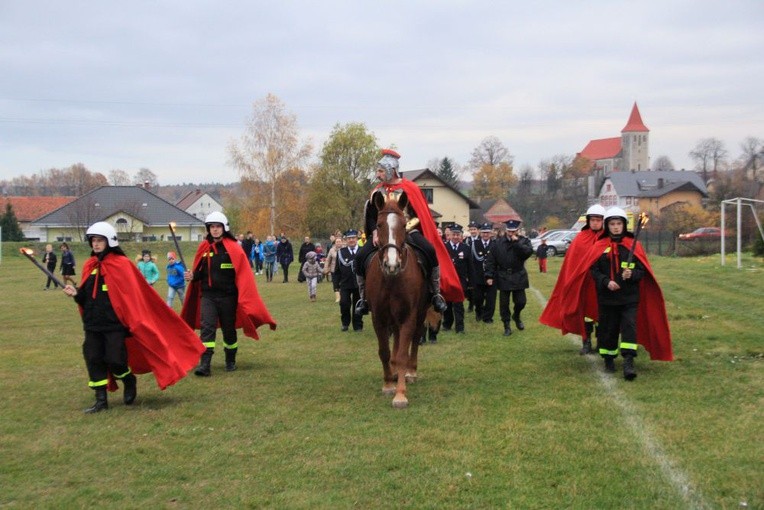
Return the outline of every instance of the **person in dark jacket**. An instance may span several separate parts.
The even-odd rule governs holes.
[[[306,281],[306,278],[302,271],[302,268],[307,260],[307,253],[312,252],[316,253],[316,248],[315,244],[311,242],[311,238],[309,236],[305,236],[303,242],[300,247],[298,255],[298,260],[300,268],[298,275],[297,281],[301,283]]]
[[[241,246],[243,250],[246,255],[250,265],[250,268],[254,268],[254,262],[253,249],[255,242],[253,235],[251,231],[247,231],[245,238],[241,241]]]
[[[450,228],[451,234],[449,241],[446,242],[446,247],[460,281],[462,288],[466,296],[471,270],[471,259],[470,248],[462,242],[463,230],[461,225],[457,224],[453,224]],[[457,302],[448,302],[448,306],[443,316],[443,330],[448,332],[453,324],[456,334],[464,334],[464,304],[462,300]]]
[[[356,258],[360,250],[357,245],[358,232],[352,229],[345,232],[346,247],[339,249],[337,256],[333,281],[337,284],[340,294],[340,306],[342,331],[347,331],[352,321],[354,331],[361,331],[363,328],[363,320],[362,315],[356,311],[353,305],[360,299],[358,285],[355,270]]]
[[[291,243],[284,234],[282,235],[279,242],[277,244],[277,249],[276,258],[282,269],[283,273],[283,279],[282,283],[288,283],[288,275],[289,265],[293,262],[294,258],[293,249]]]
[[[50,273],[54,273],[57,263],[57,257],[55,253],[51,244],[47,244],[45,249],[45,253],[43,257],[43,262]],[[58,288],[58,284],[50,277],[48,276],[46,286],[43,290],[48,290],[52,282],[54,284],[54,288]]]
[[[538,263],[540,273],[547,273],[547,262],[549,247],[545,238],[544,237],[539,245],[536,250],[536,256]]]
[[[75,274],[75,265],[76,265],[74,256],[66,242],[61,245],[62,254],[61,261],[61,271],[64,285],[69,284],[76,287],[76,282],[73,277]]]
[[[517,220],[510,220],[506,222],[507,227],[505,236],[497,238],[494,248],[489,253],[485,260],[485,276],[487,285],[495,285],[499,292],[499,308],[504,327],[504,335],[508,336],[512,334],[510,319],[514,320],[518,330],[524,330],[524,324],[521,319],[521,313],[525,306],[527,301],[525,290],[529,287],[529,280],[527,271],[525,267],[525,261],[533,254],[533,250],[530,239],[519,234],[518,230],[521,222]],[[510,295],[514,304],[514,309],[511,317],[509,309]]]
[[[492,223],[485,223],[480,226],[480,237],[475,241],[471,241],[471,265],[472,273],[470,278],[470,282],[473,288],[473,301],[476,318],[478,322],[492,323],[495,310],[496,298],[496,286],[486,284],[484,269],[484,262],[486,257],[493,247],[496,241],[491,238],[493,231]]]

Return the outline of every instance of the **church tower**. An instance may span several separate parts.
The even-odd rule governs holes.
[[[620,171],[644,171],[649,170],[649,129],[644,125],[638,108],[635,101],[626,126],[621,130],[622,163]]]

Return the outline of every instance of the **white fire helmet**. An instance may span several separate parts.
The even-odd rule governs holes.
[[[225,233],[230,231],[229,223],[226,216],[222,212],[216,211],[209,214],[205,219],[205,224],[207,227],[208,232],[209,230],[209,226],[213,223],[218,223],[223,225]]]
[[[587,209],[586,213],[586,217],[593,216],[600,216],[604,217],[606,213],[605,209],[602,205],[598,204],[594,204]]]
[[[116,231],[113,226],[106,222],[96,222],[87,229],[86,236],[89,241],[92,236],[101,236],[107,239],[108,245],[110,247],[116,247],[119,245]]]
[[[612,218],[622,218],[625,227],[628,223],[628,219],[625,211],[618,207],[611,207],[605,212],[604,219],[606,225],[608,220]]]

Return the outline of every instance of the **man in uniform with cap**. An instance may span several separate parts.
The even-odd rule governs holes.
[[[438,235],[436,226],[432,217],[425,196],[415,183],[400,176],[398,160],[400,156],[395,150],[384,149],[376,171],[376,178],[382,181],[371,192],[382,191],[389,195],[405,192],[409,201],[407,212],[416,218],[418,222],[410,222],[413,226],[409,229],[406,241],[420,253],[429,267],[429,291],[432,296],[432,305],[437,312],[443,313],[447,307],[446,301],[463,301],[464,297],[461,284],[442,240]],[[368,313],[368,304],[365,298],[365,267],[369,257],[377,248],[377,230],[376,226],[378,212],[372,201],[368,200],[365,207],[365,233],[372,241],[365,244],[359,253],[355,267],[360,295],[355,312],[362,315]]]
[[[473,220],[468,223],[468,235],[463,240],[464,244],[471,250],[473,243],[479,240],[479,223]],[[473,297],[474,291],[473,283],[471,280],[465,292],[465,297],[468,302],[468,307],[467,312],[471,314],[474,310],[474,301]]]
[[[493,232],[492,224],[488,223],[483,223],[479,228],[480,236],[477,240],[471,243],[470,254],[471,252],[471,268],[472,272],[470,282],[473,289],[473,300],[475,308],[476,319],[478,322],[483,321],[487,323],[492,323],[495,309],[496,295],[496,286],[487,285],[484,270],[484,262],[487,255],[493,247],[496,241],[490,238]]]
[[[352,321],[353,331],[361,331],[363,328],[363,319],[361,315],[355,312],[353,305],[360,298],[356,275],[354,270],[358,254],[360,250],[357,245],[358,239],[358,231],[351,229],[344,234],[347,245],[337,251],[337,258],[334,272],[332,279],[336,284],[339,289],[340,295],[340,306],[342,331],[347,331]]]
[[[446,246],[453,264],[459,277],[462,287],[466,291],[468,287],[471,270],[471,264],[470,249],[462,240],[463,231],[461,225],[457,224],[453,224],[450,228],[451,232],[451,237]],[[456,334],[464,334],[464,305],[462,300],[457,302],[448,302],[448,307],[444,314],[443,321],[443,330],[446,331],[450,330],[453,324]]]
[[[524,325],[520,315],[526,304],[526,296],[525,289],[529,287],[529,281],[528,274],[525,268],[525,261],[533,254],[533,250],[530,239],[519,234],[520,220],[510,220],[506,222],[507,228],[505,236],[498,238],[493,248],[485,258],[485,274],[487,285],[495,284],[500,293],[499,302],[500,315],[504,325],[504,335],[508,337],[512,333],[510,319],[514,320],[518,330],[524,330]],[[509,309],[510,295],[514,304],[514,309],[511,317]]]

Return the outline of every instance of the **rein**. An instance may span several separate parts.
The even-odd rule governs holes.
[[[395,249],[398,253],[401,259],[400,272],[404,272],[408,264],[408,248],[406,245],[405,240],[403,248],[400,247],[395,244],[391,243],[386,244],[378,248],[379,253],[378,260],[381,269],[383,269],[383,261],[384,257],[383,253],[385,249],[391,248]]]

